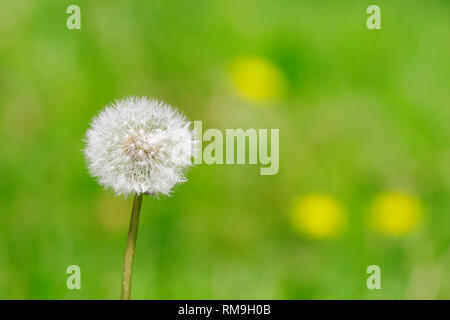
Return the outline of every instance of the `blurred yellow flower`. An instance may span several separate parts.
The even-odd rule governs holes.
[[[336,237],[342,233],[346,226],[346,217],[343,209],[337,200],[330,196],[322,194],[314,193],[298,198],[295,202],[292,214],[292,221],[293,225],[296,230],[313,238],[320,239]]]
[[[242,57],[237,58],[230,63],[229,70],[232,82],[236,90],[242,97],[251,101],[260,102],[268,101],[278,98],[282,93],[284,85],[284,79],[282,74],[278,67],[262,57],[252,56]]]
[[[411,232],[419,225],[423,217],[423,213],[422,206],[419,199],[410,194],[396,191],[389,191],[381,194],[376,198],[372,206],[371,219],[374,229],[387,234],[396,235],[403,235]]]

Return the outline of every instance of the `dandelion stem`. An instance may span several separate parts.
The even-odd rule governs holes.
[[[130,300],[131,295],[132,273],[135,251],[139,220],[143,194],[135,194],[133,204],[127,241],[125,254],[123,272],[122,277],[122,281],[121,300]]]

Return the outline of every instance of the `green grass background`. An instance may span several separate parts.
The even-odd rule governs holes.
[[[280,128],[280,170],[276,176],[260,176],[258,166],[200,165],[190,171],[187,183],[177,188],[172,198],[144,199],[135,263],[133,298],[140,299],[392,299],[415,298],[450,298],[450,130],[449,1],[301,1],[293,0],[229,1],[59,0],[25,1],[1,1],[0,7],[0,299],[119,299],[121,274],[131,200],[120,199],[105,191],[88,175],[82,154],[83,136],[92,117],[108,102],[130,95],[154,96],[180,108],[191,120],[202,120],[205,128]],[[335,240],[310,241],[294,231],[288,220],[293,198],[312,191],[330,194],[340,201],[350,218],[347,233]],[[373,232],[364,220],[368,205],[379,192],[394,188],[412,190],[426,207],[424,225],[413,234],[400,238],[385,237]],[[227,66],[231,60],[242,55],[259,55],[279,66],[287,83],[286,94],[269,108],[239,99],[227,80]],[[366,28],[366,7],[372,3],[381,6],[382,30],[371,31]],[[370,291],[366,286],[366,268],[373,263],[382,267],[382,289]],[[72,3],[81,6],[82,30],[66,29],[66,7]],[[81,267],[82,290],[66,289],[66,267],[73,264]],[[410,288],[414,276],[416,287]]]

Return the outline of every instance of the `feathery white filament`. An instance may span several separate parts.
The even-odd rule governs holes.
[[[186,169],[192,165],[191,161],[196,144],[193,133],[190,129],[190,122],[172,107],[154,99],[150,100],[145,97],[139,98],[130,97],[116,102],[105,108],[92,121],[91,126],[86,135],[86,145],[84,152],[88,165],[89,172],[106,188],[112,188],[117,195],[124,195],[144,193],[169,195],[174,185],[187,181],[184,175]]]

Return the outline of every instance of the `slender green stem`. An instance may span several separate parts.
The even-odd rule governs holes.
[[[124,263],[122,278],[122,283],[121,300],[130,300],[131,294],[132,274],[133,264],[135,252],[136,243],[139,221],[141,207],[143,195],[138,193],[134,198],[133,205],[130,222],[126,247]]]

